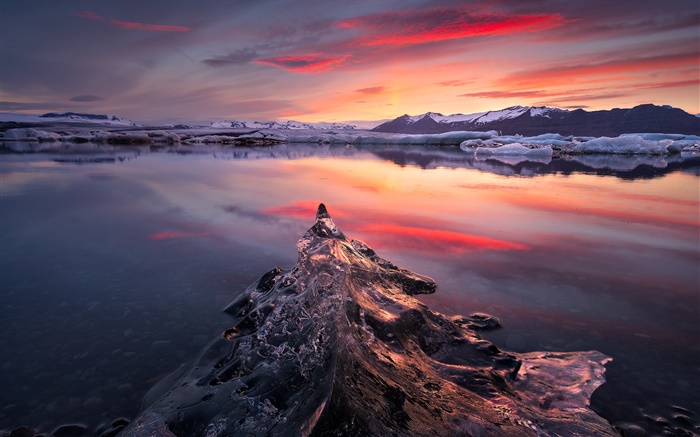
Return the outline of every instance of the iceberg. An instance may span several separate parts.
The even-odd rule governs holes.
[[[527,147],[518,142],[492,148],[486,147],[478,147],[475,152],[476,155],[495,155],[516,156],[539,157],[551,157],[553,153],[553,150],[551,146],[547,146],[535,148]]]
[[[270,436],[370,436],[483,435],[496,436],[617,435],[610,424],[589,409],[590,395],[604,380],[604,365],[611,359],[598,351],[510,353],[481,338],[477,330],[498,327],[498,320],[480,312],[468,317],[449,317],[433,311],[412,296],[436,292],[434,280],[399,267],[377,255],[367,244],[344,236],[321,203],[313,225],[298,242],[298,261],[291,269],[273,268],[224,309],[233,319],[230,327],[214,340],[195,359],[159,383],[146,395],[141,413],[119,434],[128,437],[144,436],[241,435]]]
[[[31,128],[17,128],[13,129],[8,129],[4,134],[4,140],[21,141],[44,141],[51,142],[60,140],[61,136],[59,134]]]
[[[573,151],[577,153],[600,153],[623,154],[664,154],[668,153],[668,147],[673,143],[673,139],[650,140],[646,140],[640,136],[632,135],[612,138],[602,137],[580,143],[574,146]]]

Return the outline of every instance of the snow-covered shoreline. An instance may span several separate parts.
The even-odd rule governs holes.
[[[60,148],[63,143],[79,144],[84,143],[131,145],[188,145],[195,146],[205,144],[250,145],[290,143],[305,143],[355,145],[404,145],[459,146],[461,150],[481,156],[519,156],[542,157],[584,154],[628,154],[657,155],[687,153],[700,153],[700,136],[677,134],[649,133],[625,134],[618,137],[600,137],[564,136],[557,134],[547,134],[528,137],[517,135],[500,135],[495,131],[480,132],[460,131],[432,134],[396,134],[373,132],[361,130],[298,130],[262,129],[256,130],[231,128],[214,130],[210,128],[127,130],[79,130],[71,131],[55,129],[46,130],[22,127],[6,130],[0,139],[0,148],[18,152],[32,151],[12,144],[19,142],[25,143],[32,142],[42,143],[41,150]]]

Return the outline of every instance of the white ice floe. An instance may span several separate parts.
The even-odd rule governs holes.
[[[260,129],[253,132],[234,128],[223,128],[215,133],[208,127],[176,130],[105,130],[79,129],[66,133],[63,126],[60,134],[33,128],[18,128],[6,130],[1,140],[6,143],[16,141],[77,143],[142,144],[164,143],[169,144],[237,144],[301,143],[353,145],[397,145],[458,146],[466,152],[486,156],[526,156],[534,158],[550,157],[554,154],[560,155],[601,154],[625,154],[644,155],[665,154],[696,155],[700,153],[700,136],[689,135],[653,133],[627,134],[614,138],[602,137],[598,138],[569,136],[551,133],[527,137],[519,135],[500,135],[495,131],[480,132],[470,131],[455,131],[433,134],[406,134],[386,133],[347,129]]]
[[[688,139],[688,137],[696,137],[691,135],[675,134],[653,133],[629,133],[620,135],[620,137],[628,137],[633,136],[640,137],[645,140],[657,141],[667,139],[675,140],[679,140]],[[700,138],[699,136],[695,138]]]
[[[601,137],[588,141],[579,143],[574,146],[573,151],[577,153],[594,153],[617,154],[665,154],[669,152],[668,148],[674,141],[670,139],[654,140],[646,140],[637,135],[631,135],[612,138],[606,137]]]
[[[301,131],[297,132],[283,131],[259,131],[254,133],[239,136],[240,140],[251,139],[266,139],[291,143],[310,143],[366,145],[380,144],[427,145],[457,145],[468,139],[488,139],[498,134],[494,131],[484,132],[457,131],[435,134],[398,134],[358,131],[337,132],[333,131],[326,133],[314,131]]]
[[[476,155],[490,155],[513,156],[540,157],[551,157],[553,153],[551,146],[546,146],[535,148],[527,147],[520,143],[515,143],[509,144],[498,147],[478,147],[475,152]]]
[[[5,132],[4,139],[9,140],[34,141],[58,141],[61,137],[59,134],[31,128],[17,128],[13,129],[10,129]]]
[[[588,138],[575,137],[549,133],[530,137],[524,137],[520,135],[507,135],[495,136],[489,139],[485,140],[478,139],[474,140],[468,140],[461,143],[460,146],[463,150],[468,151],[475,148],[482,147],[492,148],[515,143],[528,146],[532,146],[531,148],[546,146],[569,147],[573,145],[575,141],[587,140]]]
[[[513,144],[518,144],[531,149],[536,149],[548,146],[562,154],[661,154],[694,153],[700,151],[700,137],[692,135],[648,133],[650,134],[627,134],[612,138],[606,137],[595,138],[589,137],[564,136],[557,134],[546,134],[529,137],[510,135],[494,136],[488,139],[470,139],[459,144],[462,150],[469,152],[482,149],[479,153],[487,153],[496,154],[501,152],[494,151],[505,147],[502,154],[515,154],[516,147],[512,149],[506,147]]]

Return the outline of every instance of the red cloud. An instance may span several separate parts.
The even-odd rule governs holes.
[[[151,31],[174,32],[187,32],[191,30],[189,27],[183,26],[152,24],[133,22],[128,22],[115,19],[108,21],[112,26],[127,30],[144,30]],[[107,20],[95,12],[86,11],[75,14],[77,17],[90,20],[106,21]]]
[[[205,233],[180,232],[161,232],[157,233],[149,234],[148,238],[152,240],[161,240],[177,238],[196,236],[205,236],[209,234]]]
[[[378,86],[374,87],[371,87],[354,90],[357,92],[363,94],[379,94],[383,92],[385,88],[384,86]]]
[[[307,54],[273,58],[258,59],[253,62],[257,63],[277,67],[291,72],[313,74],[323,72],[331,69],[345,61],[350,55],[337,56],[320,53],[314,53],[312,54]]]
[[[130,30],[145,30],[152,31],[175,32],[187,32],[191,30],[189,27],[182,26],[168,25],[150,24],[135,22],[126,22],[114,19],[115,20],[111,20],[111,24],[116,27],[123,29]]]
[[[397,45],[418,44],[469,37],[503,35],[525,32],[534,32],[561,26],[569,21],[560,14],[520,14],[482,13],[474,14],[464,7],[449,7],[414,10],[398,10],[363,16],[337,23],[342,28],[358,28],[371,34],[361,42],[365,45]]]
[[[93,12],[88,11],[84,11],[84,12],[77,13],[76,16],[82,18],[92,20],[103,20],[105,19],[98,14]]]

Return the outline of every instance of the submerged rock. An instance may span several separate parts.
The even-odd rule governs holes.
[[[321,204],[315,223],[298,242],[299,258],[292,270],[276,268],[264,275],[224,310],[235,318],[231,328],[207,346],[198,358],[155,386],[144,399],[144,411],[123,431],[125,436],[255,435],[304,436],[473,436],[617,435],[610,425],[588,408],[591,393],[604,381],[604,364],[610,359],[599,352],[537,352],[522,354],[503,352],[473,330],[498,327],[498,320],[478,313],[466,318],[449,318],[430,309],[411,295],[435,292],[435,281],[398,267],[376,255],[365,243],[344,237]]]

